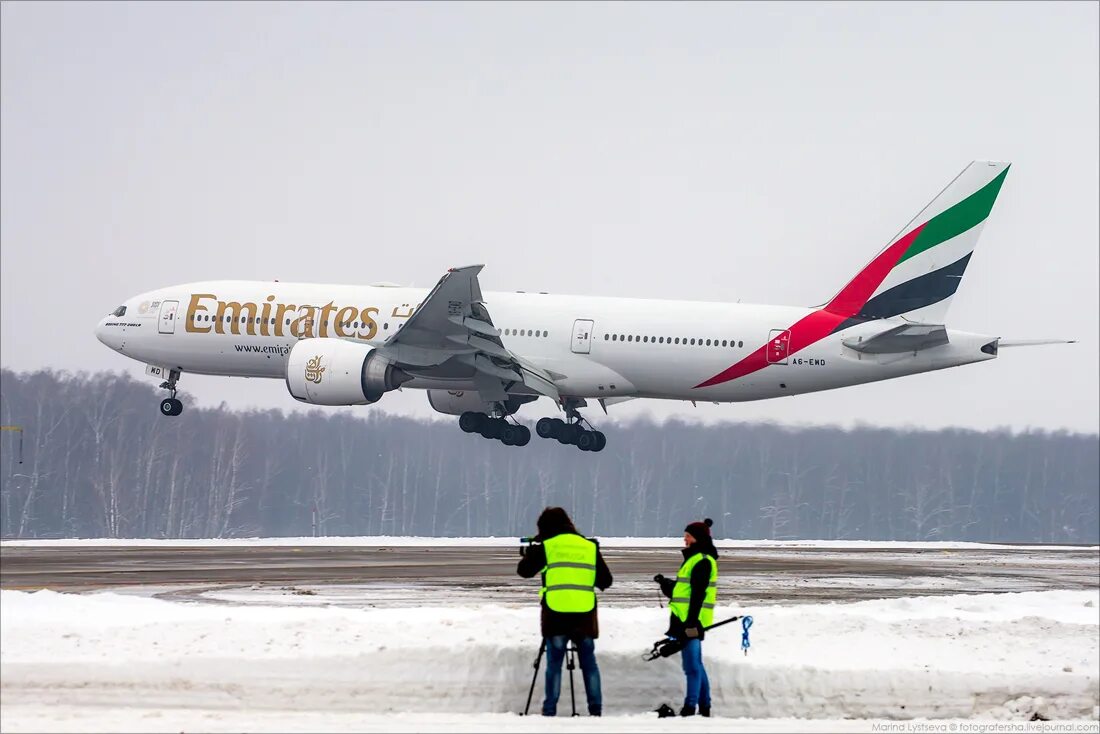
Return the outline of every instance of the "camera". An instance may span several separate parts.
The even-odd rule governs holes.
[[[662,583],[666,580],[663,574],[658,573],[653,577],[653,581],[654,581],[658,583]]]
[[[527,545],[540,543],[538,536],[526,536],[519,538],[520,546],[519,550],[521,557],[525,555]]]

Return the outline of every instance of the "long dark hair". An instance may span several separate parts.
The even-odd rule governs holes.
[[[537,521],[539,538],[544,540],[550,537],[565,533],[579,534],[567,512],[562,507],[547,507],[542,512]]]

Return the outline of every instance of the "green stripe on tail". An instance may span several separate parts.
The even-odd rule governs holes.
[[[1009,169],[1007,166],[1001,173],[976,192],[928,221],[918,236],[899,260],[898,264],[958,235],[981,223],[988,217]]]

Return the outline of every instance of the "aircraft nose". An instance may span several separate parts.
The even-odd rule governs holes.
[[[106,326],[107,322],[113,317],[104,317],[97,325],[95,329],[95,335],[100,342],[112,349],[117,350],[121,347],[122,335],[120,331]]]

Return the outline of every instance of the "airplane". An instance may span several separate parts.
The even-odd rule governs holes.
[[[780,306],[482,291],[478,279],[482,264],[448,269],[431,290],[380,283],[365,286],[251,281],[196,282],[153,290],[130,298],[98,323],[95,334],[106,346],[141,363],[171,394],[159,404],[163,416],[178,416],[184,407],[176,395],[178,379],[186,373],[283,379],[295,400],[318,406],[370,405],[397,389],[424,389],[433,410],[458,416],[460,429],[513,446],[528,445],[532,431],[513,417],[522,406],[545,396],[557,403],[565,418],[541,418],[534,428],[538,436],[593,452],[604,450],[607,437],[579,413],[594,400],[602,407],[637,398],[723,403],[776,398],[861,384],[995,359],[1000,347],[1069,342],[1073,340],[1017,341],[948,329],[944,319],[1011,164],[975,160],[956,177],[828,302],[814,307]]]

